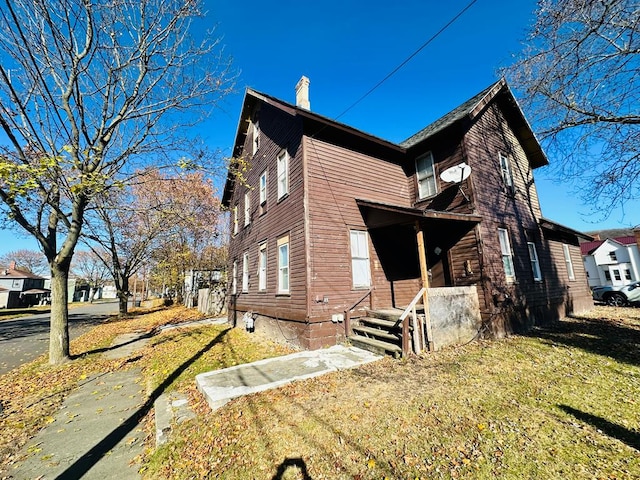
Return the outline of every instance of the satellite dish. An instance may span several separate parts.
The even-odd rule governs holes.
[[[450,183],[459,183],[468,178],[471,172],[471,167],[464,162],[449,168],[445,170],[440,174],[440,178],[445,182]]]

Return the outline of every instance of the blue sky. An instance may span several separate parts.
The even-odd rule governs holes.
[[[198,131],[212,148],[217,148],[230,155],[245,87],[250,87],[294,104],[294,87],[302,74],[310,78],[311,110],[335,119],[423,44],[471,1],[467,0],[432,1],[329,0],[322,2],[305,2],[286,0],[275,2],[207,0],[208,17],[197,24],[199,29],[215,26],[217,33],[223,36],[226,53],[233,57],[235,66],[240,72],[237,93],[226,98],[212,116]],[[514,55],[520,51],[527,27],[534,19],[535,0],[519,0],[512,2],[497,0],[477,0],[468,11],[374,92],[338,119],[342,122],[369,133],[394,142],[403,140],[465,101],[496,80],[499,68],[510,64]],[[589,215],[592,205],[583,205],[570,185],[555,182],[543,169],[536,170],[535,177],[544,216],[572,228],[585,231],[632,226],[640,224],[640,201],[626,207],[626,214],[616,210],[605,222]],[[0,232],[0,253],[21,248],[37,249],[35,242],[14,232]]]

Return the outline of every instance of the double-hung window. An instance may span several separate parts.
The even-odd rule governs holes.
[[[416,159],[416,175],[418,186],[419,199],[422,199],[430,197],[436,194],[436,181],[433,156],[431,152],[428,153]]]
[[[244,195],[244,225],[245,227],[249,225],[251,220],[251,214],[250,195],[250,191],[247,191]]]
[[[571,257],[570,252],[569,246],[567,244],[563,244],[563,250],[565,263],[569,280],[574,281],[575,279],[575,275]]]
[[[513,262],[513,258],[508,231],[500,227],[498,230],[499,235],[499,239],[504,270],[506,276],[507,282],[513,282],[515,279],[515,271]]]
[[[260,146],[260,130],[257,122],[253,122],[252,125],[252,153],[254,156],[257,152]]]
[[[232,268],[232,278],[231,293],[234,295],[238,294],[237,293],[237,261],[234,260]]]
[[[266,202],[267,198],[267,171],[265,171],[261,174],[259,182],[259,197],[260,205],[262,205]]]
[[[280,238],[277,242],[278,258],[278,293],[284,294],[288,294],[290,290],[289,261],[289,236]]]
[[[267,242],[260,244],[259,248],[258,261],[258,291],[265,291],[267,284]]]
[[[246,293],[249,289],[249,253],[245,252],[243,256],[242,275],[242,292]]]
[[[277,178],[278,200],[279,200],[289,193],[289,158],[288,154],[286,150],[282,150],[277,157]]]
[[[538,257],[535,243],[531,242],[527,242],[532,271],[533,275],[533,279],[536,281],[542,281],[542,275],[539,261]]]
[[[502,178],[505,186],[509,192],[513,192],[514,188],[513,178],[510,163],[508,157],[501,154],[499,154],[500,169]]]
[[[236,235],[238,232],[238,209],[237,205],[235,206],[234,206],[232,210],[233,224],[233,235]]]
[[[352,266],[353,288],[363,288],[371,286],[370,264],[368,242],[368,236],[366,231],[351,230],[350,235]]]

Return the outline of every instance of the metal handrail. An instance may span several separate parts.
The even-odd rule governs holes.
[[[368,296],[370,296],[370,308],[372,308],[372,292],[374,289],[372,286],[366,293],[353,304],[348,308],[344,312],[344,319],[345,333],[345,337],[351,336],[351,313],[355,308],[357,306]]]

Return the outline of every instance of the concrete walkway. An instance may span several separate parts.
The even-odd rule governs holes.
[[[234,398],[279,387],[297,381],[315,377],[339,370],[357,367],[361,365],[381,359],[379,355],[354,347],[346,347],[337,345],[326,349],[300,352],[284,356],[272,358],[197,375],[196,379],[197,387],[205,396],[210,407],[215,410]]]

